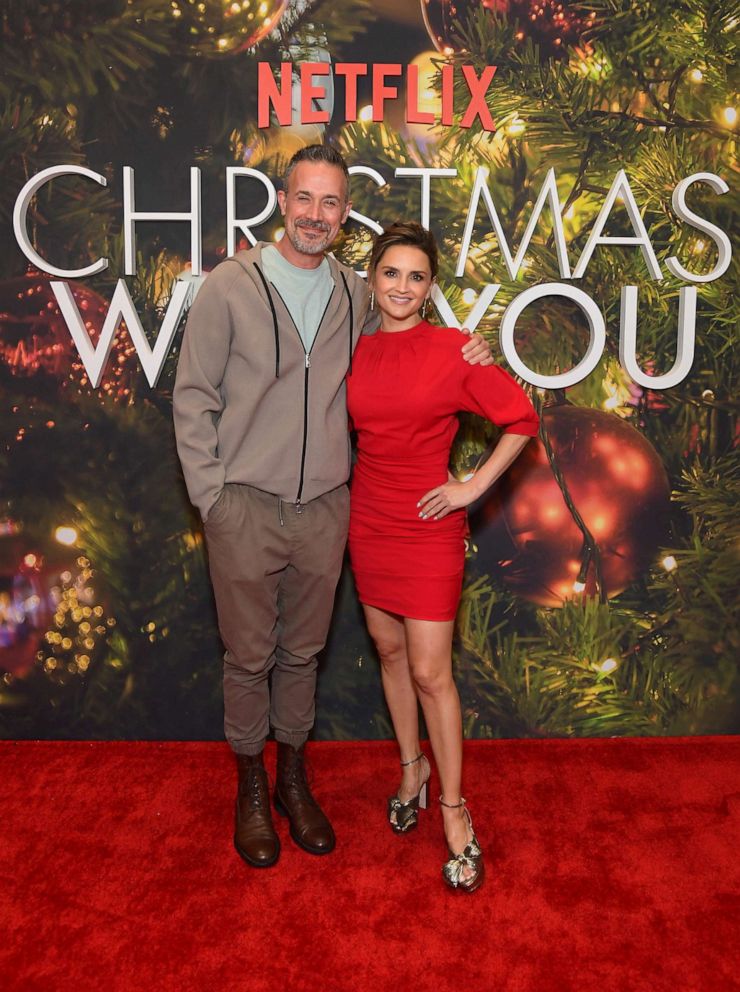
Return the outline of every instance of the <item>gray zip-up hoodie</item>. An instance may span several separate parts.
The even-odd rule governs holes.
[[[328,256],[334,288],[308,355],[289,313],[275,288],[268,283],[261,266],[262,243],[219,264],[204,282],[188,315],[172,397],[177,447],[191,501],[205,520],[226,483],[248,484],[292,502],[307,502],[346,482],[351,465],[346,406],[345,376],[367,315],[368,297],[364,282],[354,272]]]

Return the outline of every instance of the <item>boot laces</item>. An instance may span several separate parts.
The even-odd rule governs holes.
[[[241,791],[243,796],[248,799],[250,809],[259,809],[264,805],[263,798],[263,786],[261,773],[265,770],[256,766],[249,769]]]
[[[311,792],[305,762],[301,760],[297,760],[291,763],[287,770],[286,781],[288,788],[295,792],[301,800],[312,805],[317,805],[315,800]]]

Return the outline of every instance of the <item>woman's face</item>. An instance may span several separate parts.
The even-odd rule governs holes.
[[[414,326],[418,321],[418,313],[431,290],[432,280],[430,263],[426,253],[417,247],[402,245],[388,247],[381,257],[373,274],[371,286],[376,296],[376,304],[382,315],[384,328],[390,330],[401,330]]]

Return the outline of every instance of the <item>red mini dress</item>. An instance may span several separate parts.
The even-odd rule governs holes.
[[[455,619],[462,586],[467,518],[465,509],[456,510],[439,520],[419,518],[418,502],[425,493],[447,481],[450,450],[458,428],[457,411],[468,411],[486,418],[511,433],[535,436],[539,420],[526,393],[506,371],[496,366],[470,366],[460,354],[464,339],[457,329],[435,327],[424,320],[408,330],[363,335],[353,357],[352,370],[347,379],[348,410],[357,436],[357,457],[351,484],[349,546],[351,562],[360,602],[409,618],[441,621]]]

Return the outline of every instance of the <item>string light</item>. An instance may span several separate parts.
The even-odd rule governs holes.
[[[615,659],[610,657],[604,660],[600,665],[596,666],[599,671],[605,674],[612,672],[618,667],[618,663]]]
[[[586,586],[585,582],[580,580],[576,580],[573,584],[572,588],[575,593],[581,593],[585,590]]]
[[[55,599],[55,611],[53,617],[53,627],[44,634],[44,649],[37,652],[36,657],[48,676],[61,686],[69,675],[84,675],[91,665],[93,656],[105,647],[108,628],[115,626],[115,619],[108,617],[105,623],[99,622],[94,626],[85,618],[95,616],[99,621],[104,615],[104,609],[101,605],[89,606],[94,598],[94,591],[88,583],[93,574],[88,558],[81,557],[76,560],[80,570],[74,577],[68,569],[59,577],[63,587],[55,587],[52,592]]]
[[[689,74],[690,78],[693,82],[701,82],[703,79],[703,75],[702,71],[698,68],[694,68]]]
[[[600,403],[603,410],[615,412],[623,418],[628,418],[633,414],[633,410],[635,397],[634,392],[635,388],[630,380],[626,380],[617,374],[608,371],[602,383],[606,398]]]
[[[668,572],[674,571],[677,567],[677,562],[674,556],[670,555],[663,558],[661,563],[664,569]]]
[[[724,108],[722,112],[722,116],[725,122],[730,126],[734,126],[737,121],[737,111],[735,107],[729,106]]]
[[[516,137],[524,133],[526,125],[524,121],[519,117],[515,117],[513,121],[506,126],[505,131],[511,137]]]
[[[75,544],[78,538],[78,533],[75,528],[67,526],[58,526],[55,531],[55,539],[60,543],[69,546],[71,546]]]

